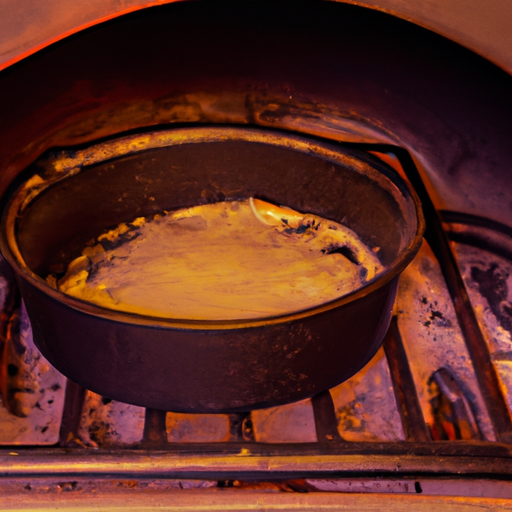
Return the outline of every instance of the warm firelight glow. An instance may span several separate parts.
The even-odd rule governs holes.
[[[338,223],[252,198],[248,201],[227,201],[180,210],[149,219],[139,218],[128,224],[124,224],[98,237],[97,241],[84,249],[82,255],[70,264],[66,275],[58,283],[53,275],[48,280],[66,294],[112,309],[157,317],[211,320],[257,318],[295,312],[339,298],[369,282],[383,269],[374,252],[366,247],[354,232]]]

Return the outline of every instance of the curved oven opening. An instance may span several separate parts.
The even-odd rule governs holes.
[[[412,181],[426,206],[433,254],[427,246],[404,282],[385,350],[354,386],[365,386],[364,399],[379,411],[389,406],[391,411],[365,433],[358,427],[368,421],[362,398],[346,399],[354,389],[344,389],[334,397],[324,393],[311,400],[309,413],[301,409],[294,418],[306,418],[310,431],[282,444],[282,437],[265,434],[257,417],[247,413],[230,414],[215,441],[191,448],[172,442],[181,439],[206,442],[176,425],[192,420],[152,409],[133,412],[69,383],[64,397],[64,381],[47,382],[30,395],[42,397],[41,388],[54,392],[44,403],[48,411],[58,400],[62,409],[51,410],[55,423],[37,425],[36,441],[12,437],[4,444],[60,444],[52,456],[52,472],[62,472],[63,446],[74,446],[75,468],[66,468],[79,478],[83,445],[135,447],[134,454],[155,447],[164,450],[157,462],[167,478],[202,478],[229,486],[242,475],[249,480],[307,478],[320,474],[332,477],[343,471],[366,477],[371,473],[389,477],[396,471],[395,456],[403,457],[403,475],[450,473],[463,470],[467,478],[504,475],[510,451],[510,437],[508,405],[502,401],[496,412],[496,393],[506,391],[507,358],[503,348],[510,336],[508,282],[509,270],[507,252],[512,205],[510,198],[512,175],[505,172],[512,156],[509,94],[512,78],[493,65],[451,41],[391,16],[351,5],[322,2],[209,2],[197,1],[152,8],[99,25],[61,41],[0,73],[0,136],[0,187],[3,192],[22,178],[22,171],[50,148],[75,148],[123,134],[143,133],[160,128],[205,125],[230,125],[273,128],[344,143],[381,154]],[[478,312],[489,310],[493,314],[476,318],[484,325],[483,366],[493,366],[495,376],[482,387],[475,375],[479,352],[469,353],[444,281],[457,280],[445,267],[455,268],[444,243],[434,248],[442,227],[464,246],[457,248],[462,275]],[[22,374],[6,357],[21,357],[4,342],[4,401],[19,418],[33,414],[18,403],[26,398],[8,391],[9,383],[18,382]],[[19,331],[22,346],[30,336],[24,311],[20,329],[20,300],[14,288],[6,295],[7,321],[3,325],[5,339]],[[150,468],[140,469],[133,460],[114,472],[102,453],[87,474],[156,477]],[[47,475],[47,459],[36,459],[30,450],[20,451],[28,470],[20,463],[13,474]],[[104,418],[114,423],[116,407],[132,418],[126,434],[115,436]],[[243,454],[227,471],[201,455],[203,449],[217,456]],[[273,473],[257,465],[277,454],[281,470]],[[387,393],[372,392],[371,379],[386,381]],[[334,466],[322,459],[317,466],[309,464],[311,455],[336,458]],[[373,469],[353,459],[353,453],[372,459]],[[100,420],[83,420],[93,409],[105,415]],[[443,343],[451,354],[428,352]],[[182,457],[179,468],[169,466],[171,457]],[[7,453],[0,458],[7,469],[11,463]],[[324,484],[310,482],[308,489],[321,489]],[[468,455],[473,459],[471,467],[462,463]],[[123,453],[117,451],[115,462],[123,462]],[[200,433],[209,429],[197,419]],[[437,214],[446,210],[458,213],[443,216]],[[196,471],[200,457],[203,470]],[[471,440],[466,444],[448,440]]]

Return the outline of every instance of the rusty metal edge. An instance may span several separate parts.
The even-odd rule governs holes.
[[[163,451],[134,449],[130,450],[50,449],[0,450],[0,478],[7,478],[60,476],[69,478],[73,476],[139,478],[195,478],[207,479],[296,478],[331,477],[350,474],[355,475],[417,474],[495,476],[500,475],[508,479],[512,473],[512,448],[494,443],[479,442],[469,443],[444,442],[440,443],[352,443],[333,444],[323,450],[315,444],[281,446],[269,445],[261,447],[256,443],[231,443],[228,448],[223,444],[196,444]]]
[[[0,510],[43,510],[71,510],[92,511],[100,510],[175,511],[229,511],[233,512],[257,510],[273,511],[294,510],[320,510],[355,512],[363,510],[392,510],[408,512],[412,509],[419,512],[438,510],[453,512],[473,510],[512,510],[512,500],[500,498],[478,497],[411,495],[378,493],[372,494],[321,492],[298,493],[294,492],[242,491],[233,489],[179,490],[151,491],[136,491],[123,489],[117,492],[96,493],[83,495],[75,493],[59,494],[56,502],[56,493],[38,494],[30,495],[24,492],[22,497],[19,493],[3,496]]]

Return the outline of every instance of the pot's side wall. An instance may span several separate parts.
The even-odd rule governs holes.
[[[7,67],[46,46],[71,34],[93,25],[135,10],[171,2],[177,0],[76,0],[72,2],[68,0],[1,0],[0,5],[0,69]],[[419,2],[411,2],[407,0],[381,0],[351,1],[346,2],[387,12],[410,21],[445,36],[482,55],[512,74],[512,3],[507,0],[492,0],[484,2],[480,0],[423,0]]]
[[[34,333],[34,341],[49,362],[70,379],[103,396],[137,405],[178,412],[234,412],[269,407],[308,398],[349,378],[362,368],[375,354],[381,344],[390,322],[398,278],[392,280],[366,296],[328,311],[284,323],[237,329],[201,330],[162,328],[157,321],[152,326],[92,316],[53,299],[31,284],[22,275],[17,277]]]

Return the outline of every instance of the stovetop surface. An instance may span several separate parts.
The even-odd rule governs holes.
[[[478,506],[505,506],[512,494],[508,476],[512,472],[511,447],[497,441],[437,258],[425,242],[416,259],[401,276],[393,323],[397,327],[412,378],[396,383],[396,365],[389,337],[371,362],[351,379],[330,390],[330,394],[279,407],[237,415],[161,413],[110,400],[66,382],[66,378],[48,364],[33,343],[28,319],[22,310],[21,339],[25,352],[17,359],[11,355],[11,364],[18,364],[18,373],[8,381],[21,389],[11,403],[11,412],[0,408],[0,464],[2,493],[26,504],[44,504],[50,495],[77,500],[97,496],[104,506],[119,506],[119,497],[129,498],[124,506],[169,502],[185,506],[183,495],[198,507],[205,491],[212,495],[211,507],[227,503],[241,504],[261,499],[269,507],[301,508],[289,495],[306,493],[317,510],[340,503],[331,493],[341,496],[381,493],[390,496],[417,495],[416,506],[460,506],[445,496],[465,496],[464,504],[474,500],[492,500]],[[512,400],[510,309],[512,277],[512,262],[501,254],[458,242],[454,246],[464,279],[510,408]],[[406,411],[396,388],[405,385],[419,409]],[[72,396],[84,399],[80,409],[69,404]],[[438,503],[423,501],[440,495],[445,497]],[[408,415],[421,415],[411,427]],[[250,493],[243,496],[229,493],[236,490]],[[328,494],[316,503],[318,492]],[[405,505],[405,501],[393,501],[394,506]],[[352,504],[362,506],[361,498]],[[75,415],[74,424],[67,415]]]
[[[393,319],[381,349],[361,371],[339,386],[297,403],[244,413],[230,414],[187,414],[146,409],[102,397],[69,381],[47,362],[34,344],[25,307],[13,308],[14,281],[6,268],[0,278],[4,336],[11,335],[2,355],[5,367],[0,414],[0,485],[5,492],[40,495],[71,490],[82,494],[111,492],[108,482],[139,489],[236,489],[279,492],[372,492],[457,495],[512,499],[512,486],[508,482],[512,469],[512,435],[495,404],[490,402],[475,355],[474,340],[468,341],[447,280],[447,261],[439,251],[436,239],[428,228],[422,249],[400,278]],[[447,235],[485,343],[479,353],[489,353],[491,369],[497,375],[497,389],[490,391],[503,395],[508,416],[512,407],[512,237],[509,228],[488,220],[442,211],[443,229]],[[422,198],[428,225],[436,222],[427,197]],[[19,336],[14,336],[6,327],[19,325]]]

